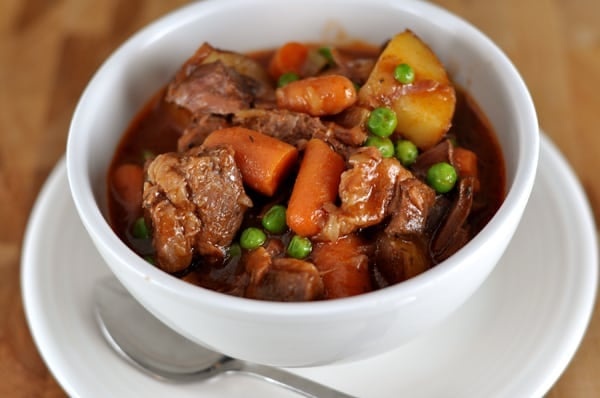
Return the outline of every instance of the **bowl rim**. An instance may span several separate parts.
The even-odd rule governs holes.
[[[207,303],[216,310],[244,313],[250,315],[267,314],[285,319],[296,318],[342,315],[389,305],[398,306],[417,299],[417,293],[423,288],[462,270],[467,264],[471,264],[478,252],[472,248],[480,246],[493,237],[514,215],[513,208],[522,213],[532,189],[538,163],[540,139],[536,113],[532,98],[520,74],[502,50],[484,34],[464,19],[439,6],[419,0],[405,0],[399,3],[389,0],[373,0],[367,4],[374,3],[417,10],[421,13],[441,15],[467,32],[471,46],[485,47],[501,66],[506,79],[512,81],[509,91],[514,94],[512,99],[518,102],[517,111],[518,128],[531,133],[519,135],[517,166],[513,182],[507,188],[505,199],[497,212],[483,229],[463,248],[446,260],[416,277],[386,288],[352,297],[312,302],[271,302],[232,296],[199,287],[172,276],[148,263],[128,248],[115,234],[97,205],[90,180],[87,176],[87,160],[77,156],[78,151],[85,149],[87,145],[81,134],[76,133],[80,124],[85,123],[85,109],[111,66],[134,49],[145,46],[149,39],[159,36],[197,19],[215,7],[234,7],[245,4],[244,0],[205,0],[200,2],[188,4],[171,12],[142,28],[117,48],[100,67],[89,82],[82,95],[73,114],[67,141],[66,163],[70,190],[78,213],[95,244],[116,258],[120,258],[122,264],[116,265],[126,267],[138,277],[175,295],[188,297],[190,301]],[[346,4],[365,5],[364,1],[354,0]],[[252,4],[269,3],[269,0],[258,0]]]

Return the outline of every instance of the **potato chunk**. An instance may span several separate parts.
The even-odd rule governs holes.
[[[442,64],[429,47],[410,30],[406,30],[391,39],[381,54],[367,81],[361,88],[359,92],[359,103],[373,108],[381,106],[388,106],[396,112],[398,120],[396,132],[412,141],[422,150],[428,149],[438,143],[450,127],[456,101],[455,91]],[[394,70],[396,66],[403,63],[410,65],[416,74],[413,83],[403,84],[394,79]]]

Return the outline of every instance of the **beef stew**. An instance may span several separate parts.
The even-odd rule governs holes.
[[[206,43],[179,69],[174,78],[143,107],[130,125],[116,151],[108,173],[110,219],[113,229],[128,246],[158,267],[195,285],[233,295],[263,300],[298,301],[331,299],[361,294],[395,284],[422,273],[455,253],[483,228],[501,205],[505,194],[504,160],[493,130],[469,94],[453,84],[435,54],[414,34],[407,30],[395,36],[381,48],[358,43],[342,46],[289,42],[274,50],[242,54],[217,49]]]

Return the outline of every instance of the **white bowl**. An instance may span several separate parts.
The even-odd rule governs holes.
[[[460,306],[483,282],[495,266],[517,227],[532,189],[538,158],[539,135],[535,110],[525,84],[507,57],[484,35],[465,21],[434,5],[416,0],[313,0],[291,1],[267,0],[219,0],[193,3],[162,18],[133,36],[107,60],[90,82],[79,102],[70,129],[67,150],[67,170],[73,198],[82,221],[101,255],[114,273],[134,296],[165,323],[190,339],[231,356],[266,364],[284,366],[311,366],[358,359],[389,351],[436,325]],[[168,275],[137,256],[114,234],[108,222],[106,207],[106,173],[117,144],[133,116],[156,90],[165,85],[179,66],[204,41],[225,49],[244,51],[275,47],[288,40],[309,41],[355,38],[378,44],[408,27],[429,44],[446,65],[452,77],[473,96],[493,125],[505,156],[508,193],[502,206],[490,222],[472,241],[447,260],[417,277],[388,288],[350,298],[308,303],[288,303],[266,302],[233,297],[200,288]]]

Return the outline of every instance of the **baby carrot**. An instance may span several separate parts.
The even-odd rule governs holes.
[[[355,103],[357,99],[356,90],[353,83],[344,75],[327,75],[307,78],[291,82],[276,90],[276,98],[278,107],[315,116],[333,115],[339,113],[348,108]]]
[[[344,159],[320,139],[311,139],[306,145],[304,154],[289,202],[286,217],[287,225],[297,234],[303,236],[313,236],[321,231],[324,215],[322,207],[325,203],[334,202],[337,196],[341,173],[345,170],[345,163]]]
[[[129,212],[135,212],[141,208],[142,200],[142,195],[144,179],[144,172],[141,166],[134,164],[122,164],[116,168],[112,176],[112,180],[111,185],[116,198]]]
[[[453,150],[452,160],[455,167],[460,177],[475,177],[475,184],[474,188],[476,192],[479,190],[478,170],[477,161],[477,155],[473,151],[460,147],[455,147]]]
[[[308,54],[308,47],[302,43],[294,42],[288,42],[276,50],[270,61],[268,68],[269,74],[277,81],[282,74],[292,72],[300,75]]]

